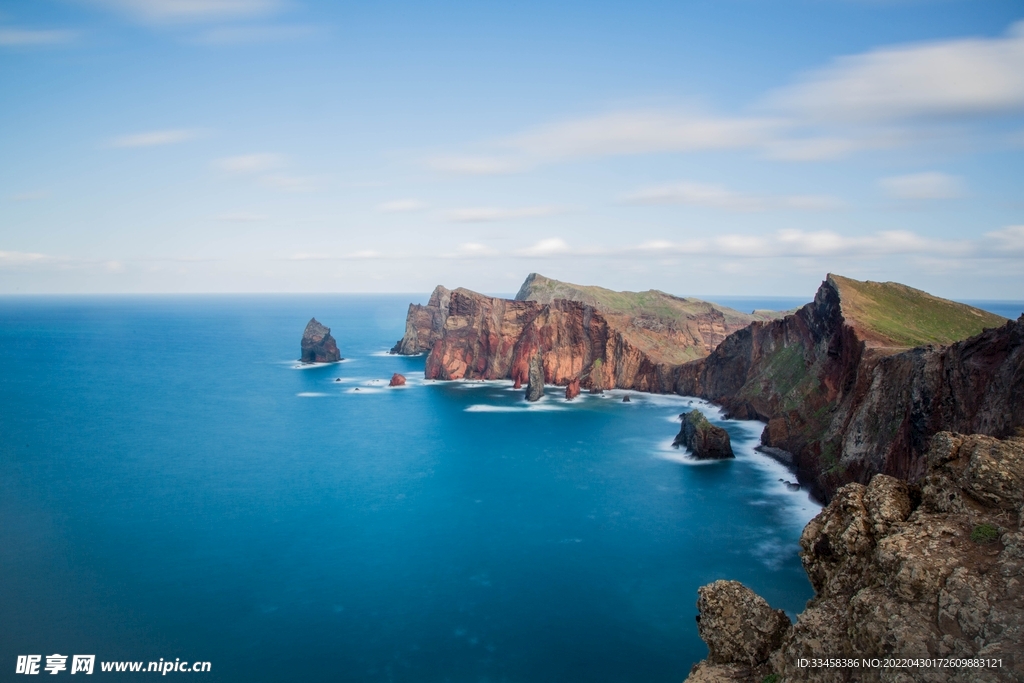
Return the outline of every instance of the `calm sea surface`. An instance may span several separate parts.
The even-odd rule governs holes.
[[[762,425],[722,420],[714,409],[689,399],[634,394],[627,405],[619,393],[564,402],[557,391],[531,407],[505,382],[424,382],[422,358],[391,357],[383,353],[402,333],[409,296],[0,298],[0,680],[11,679],[20,654],[96,654],[98,675],[127,681],[155,676],[99,673],[99,661],[206,660],[213,664],[203,681],[679,681],[706,651],[694,623],[697,586],[719,578],[739,579],[793,615],[812,594],[797,557],[799,532],[818,507],[778,481],[791,475],[753,450]],[[732,433],[737,460],[696,465],[670,446],[680,412],[698,404]],[[304,325],[312,315],[333,329],[346,362],[300,369],[295,362]],[[389,390],[385,382],[396,370],[409,377],[409,387]]]

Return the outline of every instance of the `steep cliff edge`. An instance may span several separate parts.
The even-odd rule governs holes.
[[[726,338],[707,358],[682,366],[676,388],[680,394],[700,396],[722,405],[733,417],[762,419],[768,423],[762,439],[765,446],[790,453],[803,481],[824,501],[843,484],[853,481],[865,483],[878,471],[912,481],[924,474],[922,454],[930,435],[945,429],[1005,436],[1024,423],[1024,319],[1015,322],[895,283],[861,282],[829,274],[811,303],[778,321],[756,322]]]
[[[301,355],[300,360],[305,363],[325,363],[336,362],[340,360],[340,353],[335,340],[330,333],[330,329],[324,326],[313,317],[308,323],[304,331],[300,344]]]
[[[684,446],[689,450],[692,456],[698,459],[722,459],[735,457],[728,432],[724,429],[711,424],[701,412],[696,409],[680,415],[681,427],[673,442],[674,447]]]
[[[833,682],[872,681],[1024,681],[1024,492],[1024,437],[1000,439],[978,435],[964,436],[943,432],[934,436],[926,457],[927,469],[919,487],[885,475],[876,475],[867,486],[854,483],[840,489],[831,503],[805,527],[801,540],[801,558],[816,593],[793,627],[782,621],[760,597],[734,582],[720,581],[700,589],[698,628],[712,653],[690,673],[689,683],[768,680]],[[849,658],[858,660],[887,657],[989,661],[991,666],[955,666],[814,668],[800,665],[800,659]]]
[[[438,286],[426,306],[410,305],[404,337],[393,348],[392,353],[411,354],[429,352],[425,370],[427,379],[511,379],[520,384],[527,382],[531,358],[541,355],[545,383],[565,386],[578,378],[582,388],[598,391],[608,388],[625,388],[655,392],[673,392],[680,366],[687,361],[706,356],[725,336],[767,315],[751,316],[693,299],[682,299],[658,292],[616,292],[561,283],[533,274],[524,285],[519,297],[526,297],[540,291],[540,284],[558,289],[558,293],[583,299],[541,297],[542,301],[488,297],[464,288],[451,290]],[[604,302],[594,298],[594,292],[605,293],[615,301]]]

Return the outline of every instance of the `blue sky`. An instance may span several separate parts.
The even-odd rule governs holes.
[[[0,0],[0,292],[424,292],[439,284],[512,292],[531,270],[574,282],[692,294],[810,296],[827,271],[871,280],[895,280],[954,298],[1023,299],[1024,289],[1024,9],[1019,2],[726,0],[700,3],[324,3],[296,0]]]

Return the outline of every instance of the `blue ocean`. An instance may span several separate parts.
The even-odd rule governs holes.
[[[428,382],[423,379],[424,357],[390,357],[385,351],[402,335],[409,296],[14,297],[0,300],[0,680],[13,679],[18,655],[95,654],[97,676],[148,681],[158,674],[102,673],[101,661],[209,661],[211,671],[186,677],[206,681],[680,681],[706,652],[694,619],[698,586],[722,577],[740,580],[793,616],[813,594],[797,556],[800,529],[819,509],[804,491],[790,491],[780,479],[793,478],[779,463],[754,452],[762,424],[724,420],[716,409],[694,399],[615,392],[565,402],[559,390],[528,406],[508,382]],[[699,465],[671,446],[679,413],[696,406],[731,432],[738,458]],[[301,366],[296,362],[302,330],[312,315],[330,327],[346,360],[330,366]],[[386,386],[394,371],[407,375],[407,387]]]

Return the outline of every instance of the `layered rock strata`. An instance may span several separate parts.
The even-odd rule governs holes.
[[[300,343],[301,351],[300,361],[307,363],[325,363],[336,362],[340,360],[340,353],[335,340],[330,333],[330,329],[324,326],[313,317],[306,326]]]
[[[890,681],[967,682],[1024,681],[1024,450],[1024,438],[997,439],[981,435],[962,436],[946,432],[935,435],[925,459],[928,468],[918,487],[886,475],[876,475],[867,486],[855,483],[842,487],[829,505],[805,527],[800,541],[802,561],[816,593],[792,627],[785,628],[779,642],[766,650],[764,644],[777,634],[761,605],[740,589],[721,590],[720,581],[700,589],[700,632],[713,654],[694,667],[688,681],[762,681],[773,674],[781,681],[813,681],[825,683]],[[890,658],[986,660],[993,666],[884,668],[879,667],[813,668],[799,665],[802,658]]]
[[[1024,423],[1024,318],[1014,322],[892,283],[861,283],[829,274],[812,303],[779,320],[755,323],[725,339],[707,358],[681,367],[675,391],[704,398],[724,406],[729,417],[767,421],[762,440],[768,452],[791,462],[819,499],[826,500],[843,484],[853,481],[865,483],[878,471],[914,482],[923,474],[923,452],[930,436],[943,429],[1005,436]],[[906,344],[932,339],[944,341],[988,325],[1003,325],[945,346],[934,344],[907,349]]]
[[[732,449],[729,435],[726,430],[711,424],[698,409],[679,415],[682,424],[679,432],[672,443],[674,447],[685,446],[694,457],[700,459],[722,459],[735,457]]]

